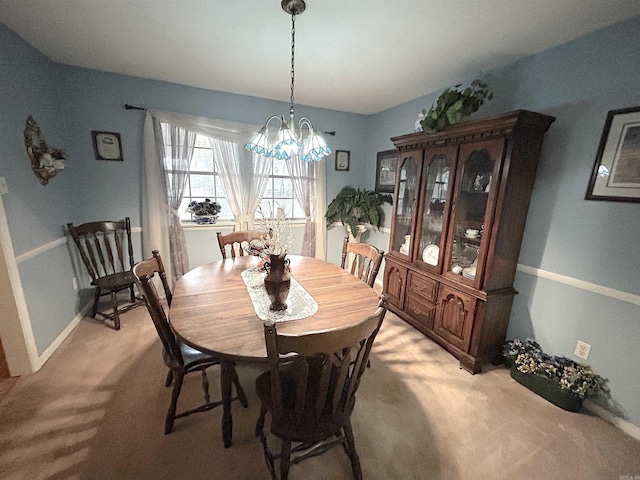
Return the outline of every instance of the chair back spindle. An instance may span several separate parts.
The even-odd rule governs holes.
[[[350,273],[363,281],[373,287],[381,265],[382,260],[384,256],[384,251],[365,243],[353,243],[349,242],[349,237],[345,237],[343,241],[341,268],[346,269],[348,253],[354,254],[354,258],[350,268]]]
[[[243,257],[246,253],[242,247],[242,242],[250,242],[253,240],[259,240],[262,234],[256,231],[237,231],[223,236],[221,232],[217,232],[217,237],[221,254],[223,259],[227,259],[226,247],[229,246],[231,258],[235,258],[238,255]]]

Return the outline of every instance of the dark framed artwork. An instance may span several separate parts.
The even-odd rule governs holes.
[[[92,135],[95,158],[99,160],[123,161],[122,147],[120,134],[115,132],[107,132],[91,131]]]
[[[640,107],[633,107],[608,112],[586,196],[587,200],[602,200],[632,202],[640,202]]]
[[[350,151],[340,150],[336,150],[335,155],[335,171],[349,171],[350,163]]]
[[[397,167],[397,150],[389,150],[387,151],[382,151],[377,153],[376,175],[375,186],[375,191],[385,193],[393,193],[395,188]]]

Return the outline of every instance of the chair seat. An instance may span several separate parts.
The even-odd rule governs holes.
[[[203,363],[209,363],[212,365],[220,363],[220,358],[204,353],[189,346],[183,343],[180,343],[180,349],[184,363],[185,367],[188,368],[194,365],[199,365]]]
[[[132,271],[127,271],[123,272],[120,272],[108,275],[98,278],[91,282],[91,284],[104,290],[115,291],[127,288],[134,284],[135,278]]]

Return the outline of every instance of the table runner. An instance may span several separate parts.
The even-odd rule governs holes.
[[[269,309],[271,303],[264,285],[264,280],[266,273],[261,271],[256,268],[250,268],[241,272],[241,276],[246,286],[254,307],[257,316],[264,321],[268,320],[278,322],[294,320],[310,317],[316,313],[318,309],[318,304],[313,298],[292,276],[291,279],[289,295],[286,302],[288,306],[286,310],[274,312]]]

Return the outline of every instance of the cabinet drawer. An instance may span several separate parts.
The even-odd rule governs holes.
[[[434,325],[435,311],[435,304],[423,301],[423,300],[410,295],[407,299],[407,303],[404,311],[419,323],[430,330],[432,330]]]
[[[415,296],[422,297],[431,302],[435,303],[437,296],[437,291],[438,283],[434,280],[424,277],[413,272],[410,272],[408,286],[409,290],[409,294],[413,294]]]

